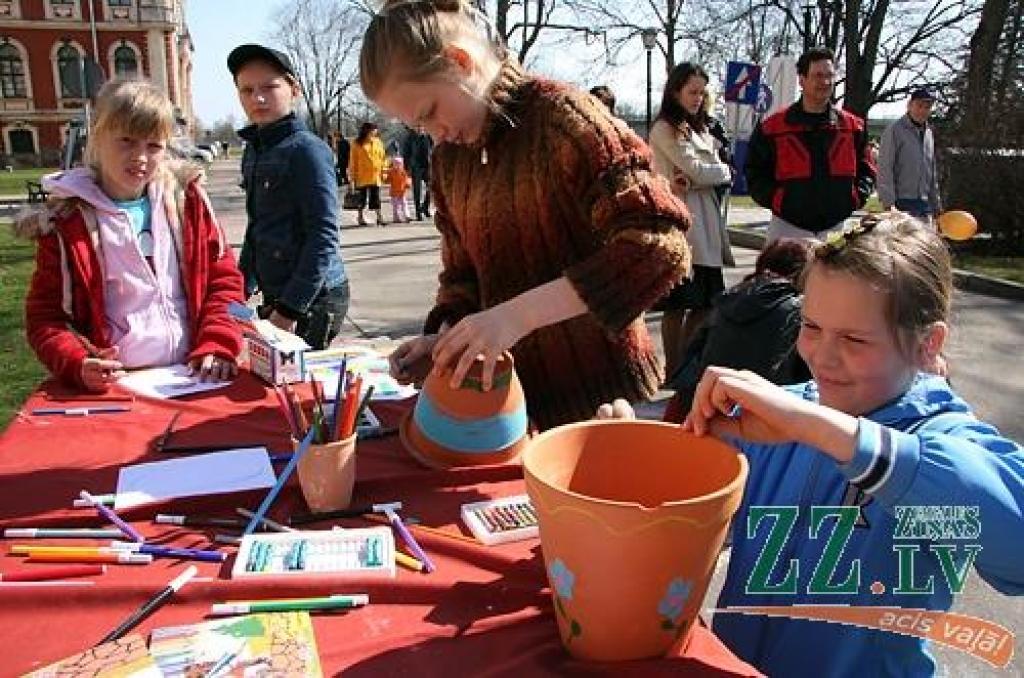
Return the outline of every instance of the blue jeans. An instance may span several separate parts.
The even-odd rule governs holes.
[[[896,209],[918,218],[932,216],[932,210],[927,200],[919,199],[897,199],[895,203]]]
[[[305,315],[297,321],[295,334],[301,337],[315,350],[322,350],[328,347],[332,341],[340,332],[350,302],[350,288],[347,278],[339,285],[329,290],[322,290],[316,297]],[[267,299],[265,294],[264,303],[259,309],[260,317],[267,318],[274,307],[275,299]]]

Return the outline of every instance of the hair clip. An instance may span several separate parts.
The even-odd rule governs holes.
[[[826,255],[839,252],[859,236],[874,230],[876,226],[884,222],[884,218],[874,214],[870,214],[865,216],[859,221],[846,225],[842,229],[829,233],[825,238],[823,245]]]

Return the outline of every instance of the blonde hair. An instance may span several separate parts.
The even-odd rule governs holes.
[[[103,86],[97,96],[93,119],[84,155],[85,163],[99,170],[99,147],[118,134],[138,138],[168,140],[174,134],[175,116],[173,106],[165,94],[151,83],[141,80],[114,80]]]
[[[841,271],[863,280],[887,296],[886,316],[890,329],[903,356],[912,360],[917,345],[935,322],[949,322],[953,285],[951,257],[946,245],[934,230],[911,216],[900,212],[867,215],[858,223],[832,234],[812,251],[811,263],[804,270],[804,280],[814,266],[821,266],[831,271]]]
[[[480,12],[465,0],[388,0],[370,22],[364,36],[360,56],[360,78],[363,91],[369,99],[375,99],[389,82],[427,82],[446,72],[451,65],[446,56],[446,50],[453,45],[463,48],[482,64],[496,66],[508,58],[505,48],[491,36],[490,25]]]

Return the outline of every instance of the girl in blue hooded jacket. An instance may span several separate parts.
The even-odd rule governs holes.
[[[1024,449],[974,417],[968,405],[950,390],[941,353],[947,334],[953,276],[948,249],[934,231],[899,213],[866,219],[817,245],[804,275],[804,299],[797,347],[814,380],[784,389],[750,372],[709,366],[698,385],[684,428],[698,435],[713,434],[739,446],[751,465],[743,502],[734,520],[729,569],[714,618],[713,630],[740,657],[771,676],[929,676],[936,670],[924,639],[911,635],[937,623],[936,616],[892,615],[892,631],[726,611],[739,606],[779,607],[782,614],[799,612],[793,605],[875,606],[948,611],[972,568],[995,589],[1010,595],[1024,594],[1024,563],[1019,537],[1024,531]],[[631,416],[627,403],[619,401],[600,409],[599,416]],[[841,552],[826,553],[826,547],[837,534]],[[1020,620],[991,619],[1012,627]]]

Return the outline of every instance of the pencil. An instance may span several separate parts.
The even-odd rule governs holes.
[[[359,423],[364,413],[373,394],[375,386],[371,384],[367,389],[366,395],[360,403],[356,411],[354,418],[354,422],[351,429],[348,433],[350,435],[357,432]]]
[[[481,542],[474,538],[467,537],[461,534],[417,524],[410,524],[406,523],[406,527],[410,530],[430,535],[438,536],[468,543],[479,546]],[[365,519],[374,522],[390,525],[390,521],[383,516],[374,514],[364,516]]]

